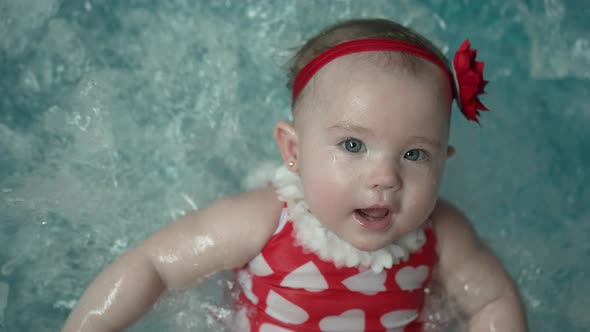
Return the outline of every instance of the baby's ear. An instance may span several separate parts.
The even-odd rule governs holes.
[[[455,155],[456,151],[454,147],[450,145],[449,145],[447,149],[447,159],[448,159]]]
[[[298,137],[294,127],[291,124],[284,121],[279,121],[275,127],[274,136],[277,142],[281,154],[284,162],[292,172],[298,172]]]

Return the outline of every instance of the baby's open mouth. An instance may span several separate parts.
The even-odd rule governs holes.
[[[359,224],[366,229],[371,231],[375,231],[379,232],[387,229],[393,225],[393,221],[391,217],[392,211],[387,207],[373,207],[375,208],[357,209],[354,211],[355,217]]]
[[[369,221],[376,221],[381,220],[386,217],[390,214],[390,210],[387,208],[369,208],[365,209],[359,209],[355,210],[356,212],[364,218]]]

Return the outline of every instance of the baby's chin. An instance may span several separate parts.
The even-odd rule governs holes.
[[[393,244],[400,236],[397,235],[397,231],[394,226],[389,228],[381,231],[374,231],[368,232],[364,230],[347,239],[350,244],[355,248],[362,251],[371,252],[379,250],[387,247]]]
[[[355,248],[361,251],[370,252],[376,251],[384,248],[392,244],[395,241],[392,239],[372,239],[368,238],[366,239],[358,239],[354,241],[349,241],[350,244]]]

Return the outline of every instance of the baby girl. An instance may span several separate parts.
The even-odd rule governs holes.
[[[514,283],[493,253],[480,241],[466,217],[450,203],[438,197],[446,160],[456,152],[449,144],[450,111],[453,98],[468,120],[478,121],[479,110],[485,110],[478,97],[487,82],[483,80],[483,63],[475,61],[475,52],[466,41],[460,48],[450,68],[443,54],[425,38],[405,27],[387,20],[370,19],[347,21],[328,28],[308,41],[295,56],[292,67],[293,122],[278,122],[274,133],[284,164],[276,170],[268,186],[221,199],[172,223],[120,257],[103,271],[88,288],[66,322],[64,331],[119,331],[141,317],[165,290],[193,286],[195,282],[222,270],[234,270],[241,290],[236,302],[235,331],[314,331],[423,331],[425,326],[422,314],[430,282],[439,285],[460,308],[467,320],[469,331],[526,331],[527,325],[523,307]]]

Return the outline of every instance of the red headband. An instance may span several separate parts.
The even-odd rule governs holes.
[[[455,97],[462,112],[468,119],[479,123],[477,118],[479,114],[478,110],[488,110],[479,100],[478,95],[484,93],[484,88],[487,83],[483,78],[483,62],[475,61],[477,51],[471,48],[468,40],[464,41],[456,53],[453,60],[453,72],[450,72],[444,62],[427,49],[411,43],[396,40],[377,38],[368,38],[348,41],[338,44],[321,53],[306,64],[302,70],[298,73],[293,83],[292,100],[294,101],[312,77],[324,66],[335,59],[349,54],[372,51],[389,51],[407,53],[425,59],[439,66],[448,76],[455,89]]]

